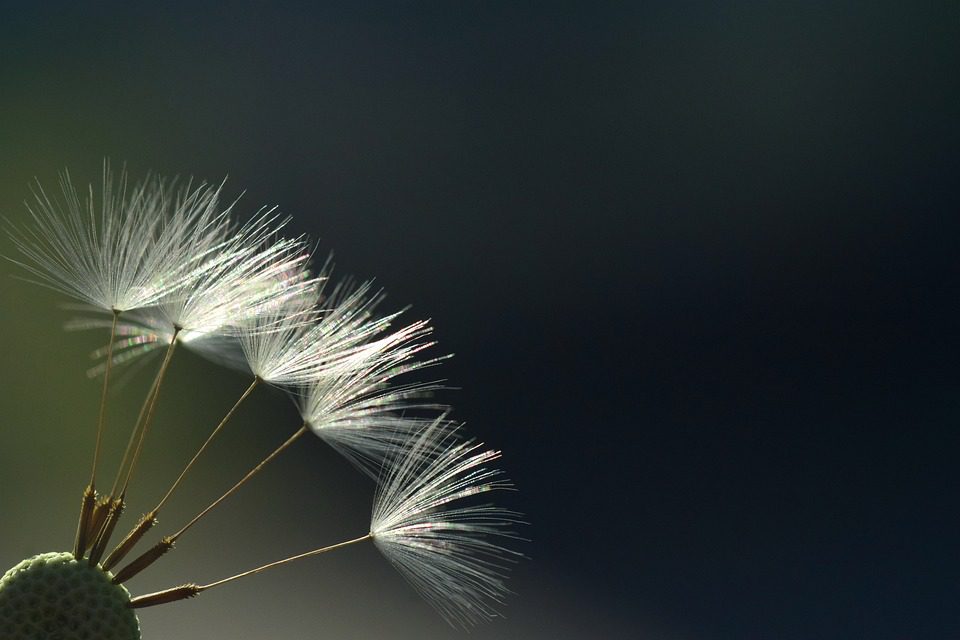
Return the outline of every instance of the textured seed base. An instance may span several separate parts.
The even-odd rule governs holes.
[[[45,553],[25,560],[7,572],[0,580],[0,637],[4,640],[141,640],[139,622],[133,611],[127,607],[130,597],[125,587],[110,584],[110,575],[83,562],[78,563],[71,553]]]

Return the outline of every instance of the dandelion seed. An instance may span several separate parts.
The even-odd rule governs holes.
[[[284,381],[281,373],[274,376],[271,367],[281,369],[283,357],[293,360],[291,343],[313,319],[312,306],[323,278],[311,278],[305,268],[309,259],[305,239],[279,239],[267,244],[262,237],[268,231],[272,216],[263,213],[247,225],[223,251],[198,268],[193,279],[154,306],[128,313],[116,329],[121,340],[113,346],[113,364],[123,363],[168,346],[174,338],[184,347],[217,364],[279,382]],[[95,318],[74,318],[64,327],[68,330],[81,330],[102,327],[106,320]],[[108,365],[104,362],[89,370],[87,375],[98,375]],[[103,347],[92,354],[96,358],[102,358],[109,349]],[[286,345],[291,352],[280,352]]]
[[[429,333],[426,324],[421,321],[362,347],[354,346],[347,356],[336,358],[333,370],[321,374],[310,387],[303,406],[304,423],[284,442],[230,488],[175,533],[166,537],[117,573],[117,583],[129,580],[171,550],[176,542],[210,512],[240,489],[278,456],[311,430],[364,470],[371,472],[372,464],[381,464],[386,451],[397,446],[424,424],[422,419],[397,414],[400,410],[414,408],[409,399],[422,395],[434,385],[410,385],[392,388],[387,384],[392,377],[428,364],[408,362],[416,352],[430,345],[414,343],[418,338]],[[107,560],[106,566],[113,567],[156,520],[156,514],[189,470],[219,432],[236,409],[261,379],[256,379],[202,445],[156,508],[148,513]]]
[[[480,444],[458,441],[454,434],[438,423],[427,429],[413,442],[390,457],[374,505],[370,534],[376,546],[421,595],[450,623],[466,627],[497,616],[497,610],[508,590],[505,584],[506,571],[518,555],[492,540],[515,538],[510,528],[521,520],[518,513],[490,505],[457,506],[464,499],[512,487],[499,470],[486,466],[501,457],[499,451],[483,450]]]
[[[280,239],[276,235],[283,223],[272,209],[262,209],[252,220],[237,229],[229,228],[230,238],[216,242],[189,272],[183,284],[158,301],[155,307],[157,313],[167,324],[169,344],[155,382],[144,403],[143,419],[134,424],[127,447],[115,478],[111,495],[115,499],[90,554],[91,564],[100,560],[122,510],[127,490],[135,473],[152,423],[165,374],[180,337],[186,331],[203,344],[228,338],[239,324],[264,310],[271,310],[314,286],[315,282],[300,277],[309,258],[305,239]],[[106,564],[112,566],[155,520],[155,513],[147,515],[115,551],[109,555]],[[91,501],[87,491],[84,495],[84,514]],[[83,515],[77,532],[83,530]],[[107,373],[111,363],[108,349]]]
[[[442,387],[439,383],[409,383],[393,386],[392,381],[398,377],[438,363],[442,358],[415,360],[416,355],[434,343],[421,341],[433,331],[426,321],[418,321],[378,339],[361,344],[354,344],[335,360],[335,364],[300,389],[294,397],[305,423],[313,432],[370,475],[376,477],[386,454],[408,438],[424,425],[423,419],[416,417],[416,411],[424,409],[443,409],[442,405],[425,401],[432,393]],[[362,325],[356,332],[369,335],[374,330]],[[386,326],[378,321],[367,323],[381,330]]]
[[[316,285],[310,281],[301,281],[300,275],[309,258],[304,239],[271,239],[281,224],[271,210],[265,210],[235,232],[222,248],[194,271],[186,284],[158,301],[157,310],[170,326],[198,334],[211,335],[229,334],[250,317],[269,309]]]
[[[181,285],[190,268],[209,251],[225,227],[225,212],[216,212],[219,189],[201,185],[195,189],[188,185],[178,191],[174,183],[152,178],[129,188],[125,171],[115,177],[105,162],[99,201],[91,188],[85,200],[81,198],[66,172],[60,177],[62,200],[50,195],[37,183],[35,190],[35,203],[27,205],[32,224],[20,229],[11,227],[10,234],[24,261],[16,261],[43,284],[68,296],[106,311],[126,311],[154,304]]]
[[[321,275],[313,280],[318,286],[300,295],[289,297],[278,304],[246,319],[237,329],[238,344],[244,359],[244,367],[255,376],[268,383],[280,386],[292,386],[313,378],[324,366],[326,344],[313,339],[320,313],[317,304],[318,289],[327,279],[326,271],[322,270]]]
[[[370,282],[355,288],[349,280],[336,286],[329,296],[324,296],[321,287],[313,298],[302,296],[252,317],[238,328],[239,341],[249,371],[271,384],[288,387],[307,386],[319,377],[332,371],[358,353],[359,349],[369,343],[372,337],[386,330],[397,314],[377,319],[372,318],[374,309],[382,299],[382,294],[370,295]],[[316,280],[325,283],[329,280],[329,266],[325,266]]]
[[[194,191],[188,186],[178,191],[160,179],[147,180],[128,191],[125,173],[121,172],[117,185],[109,166],[105,162],[99,207],[91,186],[87,200],[82,201],[66,172],[61,176],[62,201],[52,198],[37,183],[34,206],[27,205],[33,223],[22,229],[10,228],[11,235],[25,262],[17,261],[42,284],[111,313],[111,347],[119,313],[156,302],[181,287],[194,263],[205,257],[225,227],[225,214],[217,214],[218,190],[202,185]],[[86,533],[97,497],[95,487],[105,416],[105,409],[110,367],[105,372],[90,480],[83,496],[75,543],[75,554],[79,559],[86,545]]]
[[[505,582],[508,568],[521,555],[492,540],[517,539],[510,529],[522,520],[519,513],[491,505],[473,505],[463,502],[493,491],[511,488],[509,481],[502,479],[502,472],[487,465],[501,457],[498,451],[482,450],[482,445],[460,441],[441,417],[423,430],[404,446],[395,448],[387,458],[381,486],[376,494],[369,533],[363,536],[282,559],[203,585],[192,583],[135,598],[130,603],[135,608],[155,606],[193,597],[208,590],[287,564],[370,540],[412,586],[452,625],[466,628],[499,615],[496,610],[508,592]]]

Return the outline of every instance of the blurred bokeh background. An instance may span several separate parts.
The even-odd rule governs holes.
[[[32,178],[50,186],[65,166],[80,183],[97,180],[105,156],[139,176],[149,171],[227,182],[243,213],[275,203],[337,258],[338,273],[377,278],[393,305],[433,319],[442,351],[457,354],[444,368],[458,416],[478,438],[505,451],[503,465],[522,490],[510,499],[531,521],[506,616],[471,633],[473,638],[939,638],[960,636],[957,542],[960,327],[957,309],[960,10],[956,3],[808,2],[638,2],[290,3],[198,3],[164,8],[134,3],[3,3],[0,18],[0,214],[21,221]],[[0,282],[0,568],[35,553],[68,548],[89,459],[99,386],[83,375],[99,336],[63,333],[63,298],[15,279],[9,263]],[[372,549],[356,547],[142,614],[144,638],[458,638]],[[373,486],[315,439],[309,439],[184,538],[177,551],[129,586],[137,594],[187,581],[210,581],[256,564],[365,532]],[[184,353],[175,359],[129,514],[146,510],[247,381]],[[298,426],[286,398],[266,392],[250,403],[163,517],[155,537],[176,527]],[[149,376],[145,371],[112,395],[110,451],[120,448],[119,427],[132,421]]]

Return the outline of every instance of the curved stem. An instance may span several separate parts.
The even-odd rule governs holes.
[[[220,497],[212,503],[189,522],[179,531],[170,537],[174,542],[209,512],[239,489],[249,480],[257,474],[270,462],[281,453],[288,448],[308,430],[305,423],[289,438],[273,452],[257,465],[238,482]]]
[[[148,391],[140,410],[129,437],[128,442],[116,474],[110,493],[111,497],[116,496],[120,482],[123,477],[123,472],[126,467],[134,446],[143,419],[152,398],[157,388],[158,377],[155,377]]]
[[[307,552],[269,563],[253,569],[204,585],[198,585],[198,592],[202,592],[227,583],[279,566],[302,559],[318,555],[373,538],[369,533],[361,537]]]
[[[96,504],[95,480],[101,450],[102,436],[104,428],[106,403],[109,381],[113,358],[113,346],[117,323],[120,311],[113,309],[112,314],[112,321],[108,345],[107,358],[104,379],[102,387],[95,447],[90,478],[84,493],[75,538],[74,556],[78,559],[82,558],[88,544],[92,518]]]
[[[124,558],[156,523],[159,512],[176,489],[197,460],[227,423],[239,407],[258,385],[261,380],[257,375],[252,382],[210,435],[186,466],[154,509],[147,513],[109,555],[103,565],[105,570],[110,570]]]
[[[266,564],[256,568],[204,585],[199,585],[191,583],[133,598],[128,605],[131,608],[141,608],[166,604],[193,597],[205,591],[257,573],[301,559],[321,554],[373,538],[371,533],[361,537]]]
[[[177,337],[181,329],[178,326],[174,331],[170,345],[167,350],[164,360],[158,373],[157,383],[146,414],[137,447],[133,456],[120,494],[124,496],[132,478],[141,454],[144,442],[152,422],[162,383],[176,347],[177,343]]]
[[[101,449],[102,435],[104,430],[106,411],[106,404],[111,370],[112,368],[114,340],[118,319],[121,312],[115,309],[112,311],[112,320],[110,334],[110,338],[107,347],[106,364],[102,388],[95,448],[90,480],[90,486],[94,488],[96,475]]]
[[[258,385],[261,381],[260,377],[256,376],[252,382],[228,412],[182,471],[179,476],[158,504],[152,511],[157,513],[165,504],[197,460],[231,418],[239,407]]]

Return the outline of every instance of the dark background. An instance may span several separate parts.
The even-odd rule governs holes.
[[[674,2],[499,2],[284,5],[233,2],[152,9],[123,5],[0,4],[0,212],[17,221],[32,177],[50,185],[64,166],[83,182],[97,179],[103,157],[126,163],[134,176],[150,171],[228,181],[246,213],[270,203],[295,216],[290,229],[319,237],[321,252],[336,250],[339,273],[377,278],[396,307],[413,304],[410,317],[432,317],[442,351],[456,354],[443,373],[460,390],[448,396],[474,435],[505,452],[503,465],[522,490],[509,501],[529,515],[527,560],[516,571],[506,617],[474,631],[474,638],[943,638],[960,636],[956,459],[960,442],[958,212],[960,9],[956,3]],[[61,298],[10,278],[2,279],[4,360],[0,376],[0,566],[68,544],[89,458],[98,386],[83,377],[86,353],[103,339],[62,333]],[[142,615],[144,638],[459,638],[369,549],[357,549],[266,575]],[[318,442],[308,442],[184,542],[159,573],[131,583],[135,593],[228,573],[363,532],[372,487]],[[188,448],[245,387],[241,378],[184,355],[174,367],[153,450],[144,463],[144,504],[166,484]],[[282,398],[263,395],[165,522],[171,528],[287,434],[296,418]],[[115,420],[136,411],[146,375],[115,393]]]

